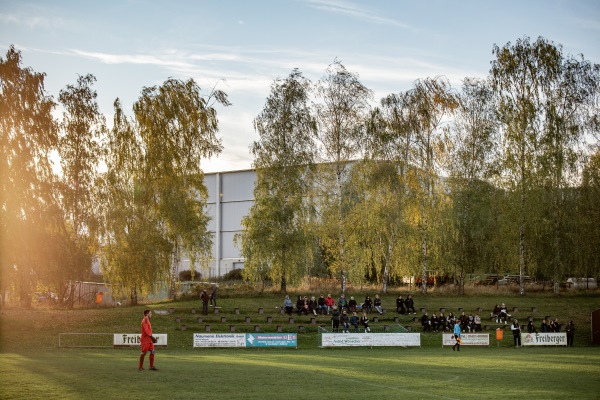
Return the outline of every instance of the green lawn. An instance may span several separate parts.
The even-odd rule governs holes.
[[[564,322],[573,318],[577,327],[575,347],[513,348],[509,337],[498,346],[493,338],[490,347],[462,347],[460,353],[441,347],[441,334],[422,333],[421,348],[319,348],[319,336],[307,316],[296,317],[293,325],[274,308],[281,303],[280,296],[267,295],[241,298],[230,294],[219,299],[222,312],[218,315],[211,314],[198,323],[198,313],[192,315],[191,308],[199,306],[198,301],[176,302],[133,307],[105,308],[72,311],[44,309],[23,310],[8,307],[1,310],[0,321],[2,361],[0,365],[0,399],[184,399],[204,397],[214,399],[303,399],[326,398],[396,399],[401,398],[430,399],[492,399],[496,398],[559,399],[597,399],[600,391],[600,348],[590,345],[589,313],[600,306],[598,295],[562,296],[438,296],[416,297],[417,317],[422,306],[431,311],[444,307],[449,311],[462,306],[468,314],[479,307],[488,308],[480,313],[489,319],[489,309],[498,301],[520,308],[515,314],[523,320],[531,314],[538,324],[541,317],[550,315]],[[175,308],[173,314],[153,316],[154,332],[169,334],[169,348],[157,350],[156,364],[160,371],[137,371],[138,349],[72,349],[58,348],[58,332],[138,333],[142,311],[146,307],[153,309]],[[228,331],[231,324],[238,332],[252,330],[256,323],[265,331],[274,331],[279,324],[286,331],[295,331],[301,323],[307,331],[298,335],[298,349],[192,349],[192,334],[203,331],[208,323],[213,331]],[[411,316],[400,316],[400,323],[418,329]],[[393,323],[394,314],[388,312],[377,325]],[[394,294],[384,297],[384,306],[393,304]],[[317,324],[328,324],[327,317],[320,317]],[[273,324],[266,324],[266,316],[273,316]],[[264,314],[258,314],[258,307],[264,307]],[[186,324],[187,330],[181,331],[181,324]],[[251,318],[250,325],[245,322],[246,316]],[[240,314],[233,313],[236,307],[240,308]]]

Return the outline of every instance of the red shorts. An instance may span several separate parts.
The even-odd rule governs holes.
[[[141,352],[147,352],[153,350],[154,350],[154,344],[149,338],[146,340],[142,340],[141,345]]]

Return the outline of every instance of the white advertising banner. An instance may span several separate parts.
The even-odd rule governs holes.
[[[113,334],[113,346],[128,346],[135,347],[140,346],[141,340],[141,333],[129,333],[127,334],[123,333],[121,334]],[[157,343],[156,341],[155,346],[167,346],[167,334],[153,334],[154,337],[157,338]]]
[[[521,342],[523,346],[567,346],[567,338],[565,332],[549,332],[547,333],[521,333]]]
[[[461,345],[472,345],[489,346],[490,344],[489,334],[461,334]],[[453,346],[456,342],[453,334],[442,334],[442,346]]]
[[[228,334],[222,333],[204,333],[206,334],[198,333],[194,333],[193,338],[193,347],[246,347],[246,334],[244,333],[235,334],[235,333]]]
[[[380,346],[403,346],[401,347],[413,346],[417,347],[420,346],[420,333],[323,333],[321,345],[323,347],[350,346],[363,346],[367,347]]]

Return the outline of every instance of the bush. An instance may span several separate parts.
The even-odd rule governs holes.
[[[194,275],[192,280],[192,271],[190,270],[179,271],[179,280],[183,282],[194,281],[200,281],[202,278],[202,274],[200,271],[196,271],[195,270]]]
[[[243,280],[242,271],[242,269],[234,269],[223,275],[222,280]]]

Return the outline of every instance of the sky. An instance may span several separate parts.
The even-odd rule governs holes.
[[[262,110],[274,79],[285,78],[295,67],[314,83],[323,77],[327,68],[336,58],[366,86],[374,92],[373,105],[386,95],[409,90],[417,79],[445,75],[457,90],[465,77],[486,77],[489,72],[493,45],[503,46],[525,36],[534,40],[541,36],[563,46],[564,54],[581,55],[591,62],[600,63],[600,0],[370,0],[191,0],[149,1],[137,0],[68,1],[58,0],[0,0],[0,56],[4,59],[11,44],[22,53],[23,66],[46,74],[45,88],[56,100],[61,89],[76,82],[79,75],[93,74],[100,108],[111,126],[114,99],[119,98],[129,116],[143,88],[160,85],[169,78],[194,79],[207,95],[214,86],[228,93],[232,106],[225,108],[218,105],[219,133],[224,148],[222,154],[200,163],[205,172],[231,171],[252,168],[251,143],[259,139],[251,122]]]

